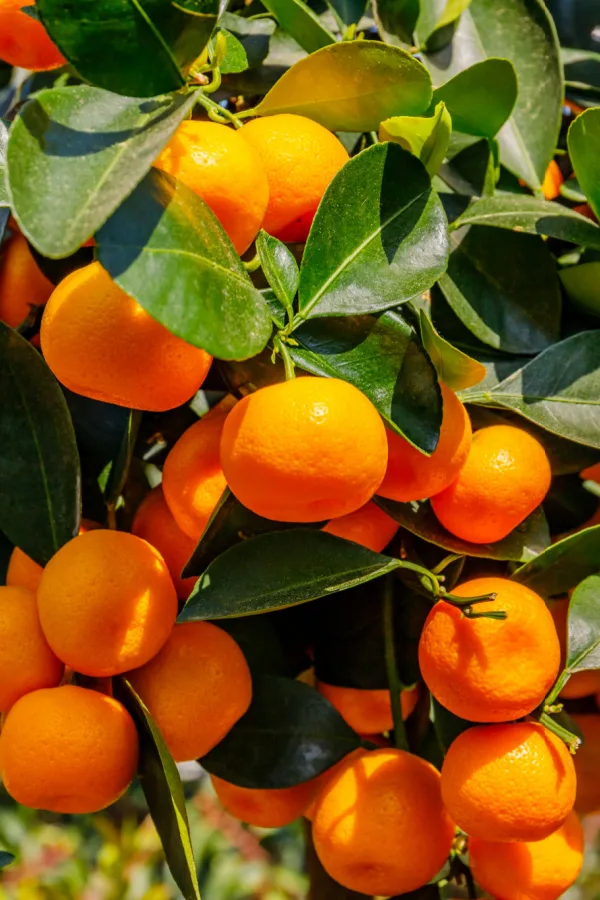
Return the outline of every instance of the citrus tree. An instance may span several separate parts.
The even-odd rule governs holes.
[[[570,47],[561,49],[554,21],[542,0],[230,0],[78,0],[0,0],[0,435],[0,533],[5,584],[0,590],[0,774],[9,794],[26,806],[67,813],[89,813],[114,803],[138,774],[175,881],[185,898],[200,897],[177,762],[199,758],[224,806],[244,822],[272,828],[306,816],[314,896],[496,896],[559,897],[581,868],[580,812],[600,807],[589,755],[600,741],[594,694],[600,691],[600,467],[600,57],[580,40],[571,4],[548,3]]]

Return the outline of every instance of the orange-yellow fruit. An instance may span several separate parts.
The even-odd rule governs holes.
[[[68,275],[54,291],[44,311],[41,330],[41,346],[46,361],[58,380],[72,391],[97,400],[148,411],[163,411],[183,404],[199,389],[209,370],[212,359],[207,353],[175,336],[147,313],[137,301],[120,289],[99,263],[95,262]]]
[[[39,269],[32,255],[25,237],[19,233],[12,236],[3,246],[0,252],[0,320],[11,327],[16,328],[27,320],[33,308],[45,304],[54,290],[54,286]],[[0,0],[0,46],[2,41],[2,18],[3,0]],[[24,13],[22,18],[28,18]]]
[[[319,691],[337,710],[354,731],[366,735],[380,734],[391,729],[393,722],[390,695],[388,690],[370,690],[336,686],[319,681],[317,687]],[[403,719],[407,718],[413,710],[418,700],[418,687],[410,690],[402,691],[400,696]]]
[[[352,760],[355,760],[371,752],[362,747],[359,747],[344,757],[337,763],[332,766],[311,782],[317,787],[310,803],[306,807],[303,812],[304,817],[312,822],[320,794],[345,765]],[[391,745],[380,735],[366,736],[370,741],[372,740],[381,747],[388,747]]]
[[[19,548],[15,547],[12,552],[10,557],[6,575],[6,584],[12,586],[19,586],[24,587],[36,593],[40,583],[43,571],[43,567],[36,562]],[[87,519],[82,519],[80,525],[79,534],[91,530],[102,527],[97,523]]]
[[[235,401],[230,395],[185,431],[175,444],[167,456],[163,471],[163,489],[166,501],[177,524],[194,542],[198,541],[203,532],[214,509],[227,486],[220,461],[220,443],[225,420]]]
[[[560,697],[566,699],[578,699],[595,694],[600,691],[600,670],[589,670],[573,674],[561,692]],[[560,644],[561,652],[561,665],[564,666],[566,655],[566,648],[568,632],[568,620],[569,598],[563,598],[549,601],[549,609],[553,618]]]
[[[34,5],[34,0],[0,0],[0,59],[14,66],[34,71],[47,71],[64,65],[66,61],[57,47],[52,41],[41,22],[37,21],[21,10],[25,7]]]
[[[312,833],[316,851],[322,864],[331,877],[349,889],[369,895],[389,896],[409,892],[427,883],[441,870],[450,851],[454,835],[454,827],[442,805],[439,773],[427,761],[400,750],[386,749],[371,752],[359,758],[350,759],[326,784],[318,799],[314,813]]]
[[[17,802],[29,807],[60,813],[89,813],[101,810],[113,803],[125,792],[135,773],[138,759],[138,736],[131,716],[117,700],[98,692],[70,685],[35,691],[22,697],[12,708],[7,717],[0,736],[0,773],[6,790]]]
[[[574,757],[574,761],[577,780],[577,791],[575,803],[575,808],[579,814],[584,815],[600,812],[600,715],[591,713],[584,714],[570,713],[571,718],[580,731],[583,737],[583,741]]]
[[[465,540],[480,544],[489,543],[503,539],[526,518],[543,500],[550,486],[551,478],[550,464],[542,445],[524,430],[507,425],[494,425],[482,429],[474,433],[470,452],[464,465],[457,477],[446,489],[431,499],[431,505],[438,519],[449,532]]]
[[[582,868],[584,838],[581,824],[576,814],[572,811],[559,829],[542,841],[518,843],[503,843],[472,838],[469,842],[469,860],[474,878],[481,888],[498,900],[558,900],[576,880]]]
[[[548,166],[542,185],[542,190],[546,200],[553,200],[560,196],[560,188],[564,181],[561,170],[555,160],[552,160]]]
[[[504,621],[485,618],[469,619],[459,609],[441,599],[430,611],[421,634],[419,646],[419,665],[424,680],[434,697],[455,715],[474,722],[502,722],[523,717],[533,711],[543,701],[558,675],[560,664],[560,645],[552,617],[543,599],[526,587],[504,578],[490,577],[471,580],[454,588],[452,592],[457,598],[480,597],[495,593],[497,599],[476,604],[477,612],[504,610],[508,616]]]
[[[448,812],[458,826],[473,837],[494,841],[538,841],[548,837],[561,826],[574,805],[576,788],[576,775],[572,756],[563,741],[537,723],[520,722],[494,725],[476,726],[462,733],[450,746],[442,766],[442,796]]]
[[[387,462],[387,441],[383,423],[372,403],[356,388],[341,380],[307,376],[263,388],[244,398],[235,406],[226,419],[221,440],[221,462],[227,483],[240,502],[257,514],[269,519],[297,522],[315,522],[348,514],[360,508],[372,497],[382,480]]]
[[[40,625],[35,594],[23,587],[3,586],[0,590],[0,713],[6,713],[21,696],[38,689],[58,686],[62,678],[64,666],[51,650],[45,638]]]
[[[75,537],[57,552],[44,569],[37,596],[41,623],[46,639],[58,657],[77,672],[97,677],[111,676],[144,664],[160,650],[171,632],[177,613],[177,598],[174,586],[162,556],[149,543],[129,533],[104,530],[95,530]]]
[[[179,528],[165,500],[162,487],[159,485],[147,494],[137,511],[132,524],[132,533],[151,544],[163,557],[173,581],[178,597],[184,601],[188,598],[197,580],[195,577],[182,578],[181,574],[195,547],[195,542]]]
[[[399,524],[373,502],[370,501],[362,507],[348,514],[331,520],[322,530],[326,532],[361,545],[375,552],[381,552],[396,534],[399,529]]]
[[[404,502],[429,498],[445,489],[455,479],[466,460],[470,449],[472,436],[471,423],[465,408],[453,391],[441,384],[443,403],[443,417],[438,444],[431,457],[426,457],[400,435],[387,431],[389,457],[386,474],[377,492],[381,496],[398,501]]]
[[[252,691],[250,671],[240,648],[227,632],[208,622],[195,622],[177,625],[160,653],[143,667],[129,673],[128,677],[155,719],[175,760],[184,761],[202,757],[218,744],[249,707]]]
[[[585,480],[591,480],[595,481],[600,482],[600,462],[593,465],[584,469],[580,473],[580,477]]]
[[[250,789],[237,786],[211,774],[212,784],[220,801],[230,814],[241,821],[257,827],[268,828],[280,828],[298,819],[313,800],[318,789],[318,778],[284,789]]]
[[[260,154],[247,144],[235,130],[224,125],[203,121],[190,121],[182,122],[155,162],[156,167],[174,176],[200,195],[218,218],[239,254],[245,252],[258,234],[263,222],[269,200],[269,185]]]
[[[286,242],[305,242],[317,208],[326,189],[333,178],[348,160],[348,153],[338,139],[324,127],[305,117],[291,114],[281,114],[255,119],[245,125],[239,133],[244,140],[258,152],[268,179],[270,196],[263,227],[269,233]]]

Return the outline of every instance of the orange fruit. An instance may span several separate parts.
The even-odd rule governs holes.
[[[587,670],[572,675],[561,692],[560,697],[566,699],[578,699],[595,694],[600,691],[600,670]],[[559,639],[561,651],[561,667],[565,665],[568,630],[568,620],[569,598],[562,598],[557,600],[550,600],[548,606],[552,616]]]
[[[437,518],[448,531],[464,540],[479,544],[489,543],[503,539],[538,507],[548,492],[551,480],[550,464],[542,445],[524,430],[508,425],[495,425],[480,429],[474,434],[470,451],[463,467],[455,480],[445,490],[431,498],[431,505]]]
[[[0,773],[6,790],[17,802],[29,807],[60,813],[89,813],[101,810],[113,803],[125,792],[135,773],[138,759],[138,737],[132,718],[117,700],[98,692],[70,685],[35,691],[19,699],[7,716],[0,737]]]
[[[579,814],[584,815],[600,812],[600,715],[592,713],[581,714],[577,713],[570,713],[571,718],[580,731],[583,737],[583,742],[575,754],[574,761],[577,780],[577,791],[575,803],[575,808]]]
[[[306,376],[263,388],[243,398],[230,412],[224,425],[221,443],[221,462],[227,483],[238,500],[252,511],[268,519],[296,522],[315,522],[344,515],[359,509],[372,497],[382,480],[387,462],[387,441],[383,423],[372,403],[355,387],[341,380]]]
[[[439,773],[425,760],[400,750],[382,749],[348,760],[326,784],[318,798],[314,812],[312,832],[315,849],[322,864],[331,877],[348,889],[369,895],[388,896],[410,892],[430,881],[442,868],[449,854],[454,836],[454,827],[442,805]]]
[[[443,417],[438,444],[432,455],[428,458],[401,436],[387,430],[389,459],[385,477],[377,492],[381,496],[394,500],[404,502],[429,498],[443,490],[455,479],[466,460],[470,449],[472,436],[471,423],[465,408],[454,392],[440,383],[443,400]]]
[[[460,609],[443,600],[438,601],[428,615],[420,637],[419,650],[419,664],[424,681],[435,698],[455,715],[474,722],[501,722],[517,719],[529,714],[543,701],[558,675],[560,664],[560,645],[552,617],[543,599],[526,587],[504,578],[488,577],[471,580],[454,588],[451,594],[463,598],[497,593],[496,600],[477,604],[476,611],[504,610],[507,614],[506,620],[465,617]]]
[[[19,548],[15,546],[10,557],[6,575],[6,583],[7,585],[24,587],[36,593],[40,583],[43,571],[43,567],[36,562]],[[82,519],[80,525],[79,534],[91,530],[102,527],[97,523],[87,519]]]
[[[184,761],[203,756],[216,746],[247,710],[251,700],[252,689],[250,672],[245,657],[234,639],[225,631],[209,622],[195,622],[176,625],[169,639],[157,656],[141,668],[129,673],[129,680],[154,717],[175,760]]]
[[[177,596],[169,573],[162,557],[149,543],[131,534],[100,529],[83,534],[71,540],[56,553],[44,569],[37,595],[41,624],[47,640],[58,657],[77,672],[96,677],[105,677],[121,673],[147,662],[160,650],[171,632],[177,613]]]
[[[316,790],[310,802],[305,808],[303,812],[304,817],[312,822],[320,794],[333,779],[349,761],[357,759],[371,752],[362,747],[359,747],[345,756],[337,763],[332,766],[311,782],[315,784]],[[375,743],[379,743],[379,746],[388,748],[390,745],[384,737],[379,741],[380,736],[364,736],[371,740],[376,737]]]
[[[0,59],[14,66],[34,71],[44,71],[57,68],[67,63],[58,48],[52,41],[41,22],[34,19],[22,11],[24,7],[35,5],[33,0],[0,0]]]
[[[306,117],[290,114],[281,114],[252,120],[241,129],[240,136],[259,153],[268,180],[270,196],[262,228],[284,242],[304,242],[307,237],[317,208],[326,189],[333,178],[349,159],[348,153],[338,139],[324,127]]]
[[[16,328],[26,321],[33,308],[45,304],[54,290],[54,286],[39,269],[32,255],[27,241],[22,234],[18,233],[7,240],[0,252],[0,320],[11,327]],[[2,41],[2,18],[3,0],[0,0],[0,46]],[[26,15],[21,15],[31,21]]]
[[[326,532],[361,545],[375,552],[381,552],[398,532],[400,525],[373,502],[370,501],[363,506],[351,513],[331,520],[322,530]]]
[[[263,828],[280,828],[298,819],[313,800],[318,789],[318,778],[288,788],[280,789],[250,789],[234,785],[211,774],[211,780],[218,798],[230,814],[244,823]]]
[[[130,296],[121,290],[99,263],[95,262],[68,275],[54,291],[44,311],[41,329],[41,346],[46,361],[58,380],[72,391],[97,400],[148,411],[163,411],[183,404],[198,390],[207,375],[212,359],[206,352],[178,338],[152,317]]]
[[[37,689],[55,687],[60,683],[65,668],[51,650],[45,638],[40,625],[35,594],[23,587],[11,586],[1,586],[0,591],[0,713],[6,713],[21,696]]]
[[[600,462],[593,465],[584,469],[580,473],[580,477],[585,480],[592,480],[600,483]]]
[[[263,223],[269,200],[269,185],[260,154],[242,140],[240,133],[227,126],[210,122],[189,120],[182,122],[155,162],[156,167],[174,176],[200,195],[219,220],[239,254],[244,253],[256,237]]]
[[[558,900],[569,887],[574,884],[582,868],[584,839],[582,825],[573,811],[558,830],[543,840],[535,842],[503,843],[472,838],[469,842],[469,860],[474,878],[483,890],[499,900]]]
[[[181,574],[195,547],[195,542],[179,528],[165,500],[162,487],[159,485],[148,493],[136,511],[132,526],[132,533],[151,544],[162,556],[169,571],[179,599],[187,600],[197,580],[195,577],[182,578]]]
[[[546,200],[553,200],[560,196],[560,188],[564,181],[561,170],[554,159],[548,165],[542,185],[542,191]]]
[[[358,733],[366,735],[380,734],[390,730],[393,726],[390,694],[388,690],[370,690],[336,686],[322,682],[318,682],[317,689],[338,711],[351,728]],[[402,715],[404,719],[408,717],[416,705],[418,698],[418,687],[400,692]]]
[[[226,417],[235,402],[234,397],[228,396],[185,431],[173,446],[166,459],[163,470],[163,488],[166,501],[178,527],[195,542],[199,540],[217,503],[227,486],[220,461],[220,441]]]
[[[442,796],[448,812],[459,827],[473,837],[494,841],[538,841],[548,837],[560,827],[573,807],[575,799],[576,779],[573,759],[564,742],[535,722],[519,722],[506,724],[475,726],[465,731],[451,744],[442,767]]]

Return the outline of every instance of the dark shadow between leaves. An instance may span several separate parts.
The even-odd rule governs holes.
[[[398,176],[397,165],[398,160],[395,153],[388,153],[385,160],[381,181],[381,189],[379,197],[381,233],[381,244],[389,264],[393,266],[400,245],[417,226],[430,199],[432,191],[430,180],[424,167],[419,176],[414,178],[412,188],[419,192],[415,199],[398,211],[398,198],[395,191],[390,191],[388,186],[393,185]],[[390,147],[397,146],[390,143]]]

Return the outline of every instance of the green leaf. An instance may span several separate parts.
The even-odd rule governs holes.
[[[449,159],[440,168],[438,175],[452,190],[462,197],[487,196],[494,193],[498,175],[497,145],[488,139],[480,139],[470,136],[465,136],[467,142],[455,153],[449,154]],[[448,201],[448,195],[441,194],[441,199]],[[456,202],[455,197],[450,198]]]
[[[421,162],[397,145],[389,142],[372,146],[347,163],[329,185],[314,220],[307,242],[301,268],[299,294],[299,319],[308,319],[316,316],[351,315],[380,311],[395,306],[420,294],[432,285],[446,269],[448,254],[447,220],[440,201]],[[353,210],[352,215],[340,217],[340,210]]]
[[[253,356],[264,348],[271,333],[271,319],[265,302],[253,285],[239,258],[216,217],[200,197],[185,185],[162,172],[152,170],[99,231],[96,238],[98,259],[116,282],[151,314],[174,334],[222,359],[242,359]]]
[[[7,155],[9,186],[13,209],[21,230],[36,248],[47,257],[60,258],[75,252],[108,218],[142,178],[177,127],[194,106],[194,95],[169,95],[145,101],[120,97],[86,85],[42,91],[25,104],[11,129]]]
[[[380,141],[391,141],[403,147],[421,160],[430,175],[434,175],[443,161],[449,146],[452,129],[452,121],[444,103],[437,103],[433,115],[429,117],[393,117],[382,122],[379,131]]]
[[[105,488],[103,492],[107,505],[114,505],[121,494],[126,482],[142,417],[142,413],[138,410],[129,410],[128,421],[118,453],[111,463]]]
[[[281,26],[307,53],[311,53],[331,44],[335,43],[335,37],[323,25],[316,13],[302,0],[263,0],[263,4],[276,18]]]
[[[293,317],[293,305],[295,296],[298,290],[299,280],[299,269],[294,256],[285,244],[261,230],[256,241],[256,246],[262,268],[266,278],[273,291],[287,313],[290,321]]]
[[[8,193],[6,185],[5,165],[6,159],[6,152],[8,141],[8,128],[1,119],[0,121],[0,207],[7,207],[10,205]]]
[[[32,5],[30,6],[25,6],[21,7],[21,11],[27,15],[35,21],[40,21],[36,6]]]
[[[384,40],[392,42],[390,38],[395,37],[406,44],[412,45],[413,37],[420,11],[420,0],[372,0],[374,18],[379,32]]]
[[[420,0],[420,12],[416,27],[416,33],[419,46],[423,46],[434,32],[449,25],[457,19],[470,4],[471,0]]]
[[[191,842],[184,792],[176,765],[158,728],[149,711],[126,679],[120,678],[115,680],[116,696],[126,707],[132,716],[137,727],[140,741],[140,754],[138,773],[150,814],[158,832],[170,871],[185,900],[201,900]]]
[[[546,597],[564,594],[584,579],[598,571],[598,561],[600,557],[600,526],[595,526],[578,532],[555,543],[538,556],[515,571],[511,578],[543,596]]]
[[[247,54],[243,45],[235,35],[223,28],[219,32],[219,39],[223,43],[222,58],[219,64],[219,68],[222,75],[242,72],[249,68],[249,64]]]
[[[183,622],[248,615],[294,606],[379,577],[398,567],[398,560],[387,557],[319,530],[304,529],[291,530],[258,535],[232,547],[210,564],[197,583],[178,619]]]
[[[81,500],[79,460],[74,431],[63,394],[39,353],[27,341],[6,325],[0,323],[0,442],[2,449],[0,464],[0,528],[8,538],[41,565],[45,565],[54,554],[78,532]]]
[[[125,3],[115,0],[79,0],[75,5],[69,0],[37,0],[36,6],[41,19],[51,37],[81,77],[91,84],[128,97],[151,97],[181,88],[186,83],[181,69],[187,67],[199,56],[210,37],[219,15],[219,0],[187,0],[177,3],[166,0],[145,0],[143,5],[137,0]]]
[[[288,788],[316,777],[361,745],[361,741],[331,704],[313,688],[301,682],[274,676],[264,676],[253,679],[253,697],[249,709],[214,749],[200,760],[202,765],[208,772],[245,788],[273,789]]]
[[[580,308],[591,315],[600,316],[600,260],[569,267],[561,270],[559,275],[568,297]]]
[[[518,88],[515,68],[509,60],[491,57],[478,62],[459,72],[447,82],[434,90],[433,102],[445,102],[452,120],[454,130],[481,137],[494,138],[510,116],[517,100]]]
[[[270,40],[276,28],[276,22],[270,18],[248,19],[231,13],[225,12],[220,20],[221,25],[240,42],[246,55],[249,68],[257,68],[266,58],[269,52]]]
[[[568,621],[568,635],[566,668],[571,674],[591,669],[600,669],[600,575],[593,574],[580,583],[574,590],[569,604]]]
[[[348,26],[354,24],[358,24],[365,13],[367,5],[367,0],[327,0],[328,5],[334,12],[344,25]]]
[[[425,61],[439,87],[461,72],[479,62],[492,58],[506,58],[512,63],[517,73],[519,96],[512,115],[499,134],[501,160],[507,168],[534,189],[540,188],[546,169],[554,154],[561,124],[563,96],[563,78],[555,27],[542,0],[502,0],[501,11],[496,0],[474,0],[462,16],[450,48],[444,48],[440,53],[428,55]]]
[[[587,109],[573,121],[568,131],[568,149],[578,182],[597,217],[600,217],[600,108]]]
[[[435,366],[440,380],[455,391],[466,389],[475,385],[482,381],[486,374],[485,366],[455,347],[438,334],[429,318],[422,308],[419,313],[420,332],[424,347]]]
[[[333,131],[358,132],[376,130],[384,119],[398,115],[419,115],[427,109],[431,101],[431,79],[425,67],[408,53],[398,48],[374,41],[356,41],[332,44],[295,63],[278,81],[258,106],[257,111],[260,115],[291,113],[307,116]]]
[[[533,354],[543,351],[560,338],[561,296],[554,258],[541,237],[473,226],[467,230],[452,233],[451,239],[454,249],[450,257],[447,273],[440,278],[439,285],[452,309],[467,328],[483,343],[503,352]]]
[[[14,862],[16,856],[6,851],[0,851],[0,869],[4,869],[9,865]]]

